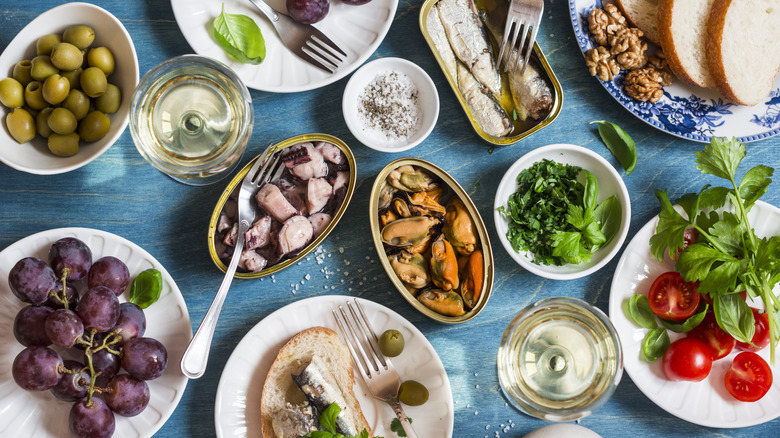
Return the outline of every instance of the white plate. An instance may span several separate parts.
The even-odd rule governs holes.
[[[215,409],[215,420],[217,436],[221,438],[234,437],[261,437],[260,424],[260,403],[265,377],[279,350],[291,337],[303,330],[315,326],[324,326],[339,332],[330,310],[354,297],[330,295],[305,299],[286,306],[269,315],[248,332],[235,348],[224,368],[217,391]],[[451,437],[453,432],[454,416],[452,395],[448,377],[441,361],[433,347],[421,332],[402,316],[382,305],[363,299],[359,299],[374,329],[378,334],[389,328],[399,330],[405,338],[406,346],[401,355],[392,360],[402,380],[412,379],[424,383],[430,392],[430,399],[420,407],[404,406],[405,413],[413,419],[413,426],[418,436],[430,438]],[[376,435],[388,437],[397,436],[389,427],[394,415],[389,405],[374,399],[360,376],[355,375],[355,391],[365,416]]]
[[[297,92],[315,89],[337,81],[353,71],[372,55],[384,38],[394,18],[398,0],[374,0],[361,6],[350,6],[338,0],[331,0],[329,14],[315,26],[324,33],[348,55],[343,65],[332,75],[301,60],[284,46],[268,20],[248,0],[224,0],[224,2],[205,0],[171,0],[174,15],[181,31],[194,51],[200,55],[212,57],[229,65],[239,76],[249,88],[272,92]],[[228,56],[216,43],[211,33],[212,21],[220,14],[223,2],[227,14],[241,14],[251,17],[260,28],[266,44],[266,59],[259,65],[243,64]],[[268,4],[278,11],[286,12],[285,0],[267,0]]]
[[[57,400],[49,391],[37,392],[27,392],[16,385],[10,372],[13,360],[24,347],[17,342],[13,334],[14,319],[19,310],[26,306],[13,295],[6,280],[11,269],[18,260],[31,255],[47,261],[50,244],[63,237],[75,237],[83,241],[90,247],[94,260],[109,255],[117,257],[126,263],[132,278],[145,269],[154,268],[162,272],[163,286],[160,300],[144,310],[147,322],[146,336],[154,338],[165,344],[168,354],[168,367],[161,377],[148,382],[151,395],[149,405],[140,415],[131,418],[116,416],[115,438],[151,437],[163,426],[180,401],[188,380],[182,373],[178,365],[192,335],[188,311],[180,291],[164,267],[147,252],[128,240],[107,232],[83,228],[62,228],[40,232],[17,241],[0,252],[0,304],[0,392],[0,410],[3,420],[0,435],[7,436],[61,437],[68,428],[68,417],[72,403]],[[84,287],[78,287],[81,293],[85,292]],[[126,301],[123,293],[119,301]]]
[[[637,326],[628,319],[623,310],[624,301],[636,293],[646,293],[657,276],[664,272],[673,270],[673,263],[667,256],[665,262],[657,262],[650,253],[649,240],[654,233],[658,218],[656,216],[641,229],[626,247],[617,267],[612,281],[609,304],[609,315],[621,339],[624,355],[624,368],[641,391],[656,404],[671,414],[687,421],[709,427],[726,428],[746,427],[767,422],[780,416],[780,388],[778,366],[773,367],[774,382],[768,393],[759,401],[752,403],[739,402],[728,394],[723,383],[724,373],[729,369],[737,351],[722,359],[714,362],[709,377],[701,382],[672,382],[664,377],[661,359],[649,364],[641,358],[641,344],[647,330]],[[758,237],[780,234],[780,209],[759,200],[748,215]],[[758,353],[769,362],[769,348],[765,348]],[[670,333],[673,341],[682,335]]]
[[[715,89],[704,88],[688,85],[677,80],[670,86],[664,87],[664,97],[655,104],[637,101],[626,95],[621,86],[624,74],[620,73],[615,80],[604,82],[595,77],[619,103],[635,115],[652,126],[673,135],[695,141],[708,143],[712,137],[736,137],[742,142],[754,141],[780,134],[780,76],[776,77],[771,95],[762,102],[752,107],[731,104]],[[611,1],[593,0],[569,0],[569,9],[575,35],[583,54],[594,46],[594,41],[590,39],[587,19],[591,10]],[[581,75],[588,75],[587,70],[583,63]]]
[[[595,272],[608,263],[619,251],[627,235],[631,217],[630,198],[624,182],[613,166],[598,154],[584,147],[566,144],[552,144],[535,149],[521,157],[506,171],[497,188],[493,209],[495,227],[501,243],[509,255],[526,270],[542,277],[559,280],[569,280],[583,277]],[[599,183],[597,203],[600,203],[607,198],[615,194],[621,206],[621,220],[618,230],[607,246],[599,250],[593,255],[589,264],[543,265],[532,263],[533,255],[525,252],[521,253],[515,252],[506,236],[508,230],[510,219],[498,210],[503,205],[506,209],[509,197],[517,190],[517,177],[520,172],[544,158],[563,164],[578,166],[593,173]]]

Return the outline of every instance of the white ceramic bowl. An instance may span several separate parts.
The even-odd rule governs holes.
[[[499,184],[494,202],[494,221],[499,239],[509,255],[520,265],[527,270],[542,277],[559,280],[575,279],[591,274],[604,266],[617,254],[625,239],[629,228],[631,215],[629,194],[622,179],[613,166],[597,153],[583,147],[569,144],[553,144],[538,148],[526,154],[516,161],[507,171]],[[517,187],[516,179],[520,172],[544,158],[563,164],[576,165],[593,173],[599,182],[597,203],[615,194],[621,206],[621,218],[618,230],[607,246],[594,253],[589,264],[569,264],[561,266],[532,264],[533,254],[515,252],[506,236],[510,220],[497,209],[501,206],[506,207],[510,195],[516,191]]]
[[[342,106],[344,118],[349,129],[356,139],[370,148],[383,152],[399,152],[408,150],[421,143],[432,131],[438,118],[439,110],[439,97],[434,83],[425,71],[417,65],[405,59],[389,57],[380,59],[367,63],[355,72],[347,83],[343,96]],[[388,140],[381,137],[366,127],[359,114],[360,96],[363,91],[378,75],[392,71],[401,73],[407,76],[418,90],[417,103],[420,116],[420,120],[416,131],[403,140],[394,139]]]
[[[110,116],[111,126],[105,137],[98,141],[90,143],[80,142],[78,153],[70,157],[57,157],[48,150],[46,139],[38,135],[28,144],[18,144],[10,135],[5,124],[5,117],[9,110],[0,104],[0,116],[3,120],[0,132],[0,161],[15,169],[34,174],[47,175],[64,173],[86,165],[100,156],[118,139],[128,124],[130,103],[133,91],[139,79],[139,69],[136,51],[130,35],[118,19],[109,12],[97,6],[86,3],[75,2],[61,5],[53,8],[40,15],[23,28],[9,44],[0,56],[0,79],[12,76],[13,66],[23,59],[32,59],[35,55],[35,43],[39,37],[52,33],[60,33],[71,25],[87,24],[95,30],[95,39],[91,47],[105,46],[110,49],[114,55],[117,69],[109,78],[109,82],[118,86],[122,93],[122,102],[118,111]]]

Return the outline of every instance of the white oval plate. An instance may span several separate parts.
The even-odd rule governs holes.
[[[624,182],[613,166],[597,153],[581,146],[565,144],[552,144],[535,149],[527,153],[519,159],[506,171],[497,188],[493,209],[495,227],[501,243],[509,255],[526,270],[542,277],[558,280],[569,280],[583,277],[595,272],[608,263],[619,251],[627,235],[631,217],[630,198]],[[498,210],[502,205],[506,208],[509,197],[517,190],[517,177],[520,172],[544,158],[563,164],[578,166],[593,173],[599,184],[597,203],[615,194],[621,206],[621,220],[618,230],[606,247],[600,249],[593,255],[589,264],[567,264],[562,266],[534,264],[532,254],[515,252],[506,236],[508,230],[510,219]]]
[[[355,298],[347,296],[329,295],[309,298],[287,305],[269,315],[252,328],[237,345],[224,367],[217,391],[215,407],[215,420],[217,436],[221,438],[246,437],[261,437],[260,416],[260,403],[266,375],[279,350],[290,338],[301,331],[314,326],[324,326],[339,331],[331,310]],[[448,377],[441,361],[433,347],[421,332],[405,318],[385,306],[363,299],[359,299],[374,329],[378,334],[389,328],[399,330],[405,338],[405,350],[392,361],[402,380],[413,379],[424,383],[430,392],[430,399],[420,407],[404,406],[405,413],[414,420],[413,426],[419,437],[436,438],[448,438],[452,436],[454,424],[453,400]],[[355,391],[364,414],[375,434],[387,437],[396,436],[390,429],[390,423],[395,416],[390,406],[373,398],[362,377],[355,375]]]
[[[723,382],[724,376],[738,351],[732,352],[729,356],[714,362],[709,377],[700,382],[671,382],[664,376],[661,359],[649,364],[641,358],[641,344],[647,330],[637,326],[628,319],[623,309],[624,302],[634,294],[647,292],[655,278],[662,273],[673,270],[674,263],[667,257],[664,262],[656,261],[650,252],[649,239],[655,232],[658,216],[645,224],[626,247],[617,267],[611,286],[609,305],[609,315],[620,337],[624,353],[624,367],[633,381],[646,396],[669,413],[687,421],[704,426],[722,428],[734,428],[752,426],[772,420],[780,416],[780,388],[778,366],[773,367],[774,382],[768,393],[761,400],[751,403],[739,402],[727,393]],[[758,237],[780,234],[780,209],[759,200],[748,215]],[[769,363],[769,348],[765,348],[758,353]],[[682,336],[670,332],[673,341]]]
[[[324,33],[347,54],[346,60],[335,73],[330,74],[301,60],[284,46],[268,20],[248,0],[224,0],[224,2],[205,0],[171,0],[174,15],[181,31],[192,48],[196,53],[219,60],[231,67],[249,88],[271,92],[297,92],[315,89],[337,81],[353,71],[372,55],[384,38],[394,18],[398,0],[374,0],[361,6],[350,6],[338,0],[331,0],[329,14],[315,26]],[[266,58],[260,65],[244,64],[227,55],[216,43],[211,32],[212,21],[220,14],[223,2],[227,14],[241,14],[251,17],[260,28],[266,44]],[[267,0],[268,4],[278,11],[286,12],[285,0]]]
[[[737,137],[742,143],[764,139],[780,133],[780,75],[776,77],[772,92],[763,102],[751,107],[731,104],[715,89],[697,87],[685,84],[678,79],[670,86],[664,87],[664,96],[658,103],[639,102],[626,95],[621,85],[624,74],[620,73],[613,81],[601,81],[596,78],[618,102],[636,116],[652,126],[673,135],[695,141],[709,143],[712,137]],[[583,54],[595,46],[590,38],[587,19],[591,10],[611,1],[593,0],[569,0],[569,11],[575,35]],[[582,65],[582,75],[588,75],[587,69]]]
[[[0,428],[0,436],[61,437],[69,427],[68,418],[72,403],[57,400],[49,391],[37,392],[27,392],[16,385],[10,371],[14,358],[24,347],[17,342],[13,334],[14,319],[19,310],[26,306],[12,294],[7,282],[8,274],[17,261],[25,257],[32,256],[47,260],[50,244],[63,237],[75,237],[83,241],[90,247],[94,260],[109,255],[117,257],[126,263],[132,279],[143,270],[154,268],[162,273],[163,287],[159,301],[144,310],[147,322],[146,336],[154,338],[165,344],[168,354],[168,366],[163,375],[156,379],[148,382],[151,396],[149,404],[141,414],[130,418],[116,415],[116,430],[113,436],[119,438],[151,437],[163,426],[178,404],[189,380],[181,373],[179,363],[192,335],[190,320],[185,301],[171,276],[159,262],[142,248],[123,238],[107,232],[84,228],[62,228],[40,232],[17,241],[0,252],[0,304],[0,371],[0,411],[4,421]],[[85,287],[79,287],[79,293],[85,293]],[[119,301],[126,301],[124,293]]]

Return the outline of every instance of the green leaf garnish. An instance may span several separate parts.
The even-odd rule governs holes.
[[[321,414],[319,418],[320,425],[326,430],[321,430],[310,432],[306,435],[299,438],[368,438],[369,434],[365,428],[358,436],[345,436],[336,431],[336,420],[342,409],[335,403],[331,403]],[[381,438],[383,437],[377,436],[374,438]]]
[[[630,175],[636,167],[637,157],[636,145],[632,138],[621,128],[615,124],[604,120],[591,122],[591,124],[597,123],[600,137],[606,146],[610,151],[618,160],[625,170],[626,175]]]
[[[686,333],[692,330],[702,322],[706,315],[709,306],[706,304],[700,307],[697,312],[692,315],[685,320],[681,322],[672,321],[659,318],[661,325],[667,329],[677,333]]]
[[[402,424],[398,418],[394,418],[391,422],[390,429],[391,427],[391,431],[395,432],[400,438],[404,438],[408,436],[407,435],[403,428]],[[412,418],[408,418],[410,425],[413,421]]]
[[[662,356],[671,343],[668,333],[664,327],[657,327],[647,333],[642,343],[642,353],[645,359],[649,362],[653,362]]]
[[[634,294],[626,301],[626,312],[630,319],[637,325],[647,329],[652,330],[658,327],[655,316],[650,306],[647,296],[640,294]]]
[[[240,62],[250,64],[258,64],[262,62],[266,55],[266,49],[264,39],[260,29],[254,21],[248,16],[237,14],[226,14],[223,3],[220,15],[215,19],[212,25],[212,32],[214,37],[221,48],[228,54]]]
[[[129,292],[128,301],[139,306],[140,308],[144,309],[157,301],[160,296],[162,288],[162,277],[160,272],[155,269],[148,269],[138,274],[133,281]]]

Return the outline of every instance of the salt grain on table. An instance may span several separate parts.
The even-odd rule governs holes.
[[[391,71],[378,74],[362,91],[359,97],[358,113],[359,119],[364,127],[364,132],[382,142],[401,143],[414,134],[420,124],[419,108],[417,100],[418,90],[409,77],[402,73]]]

